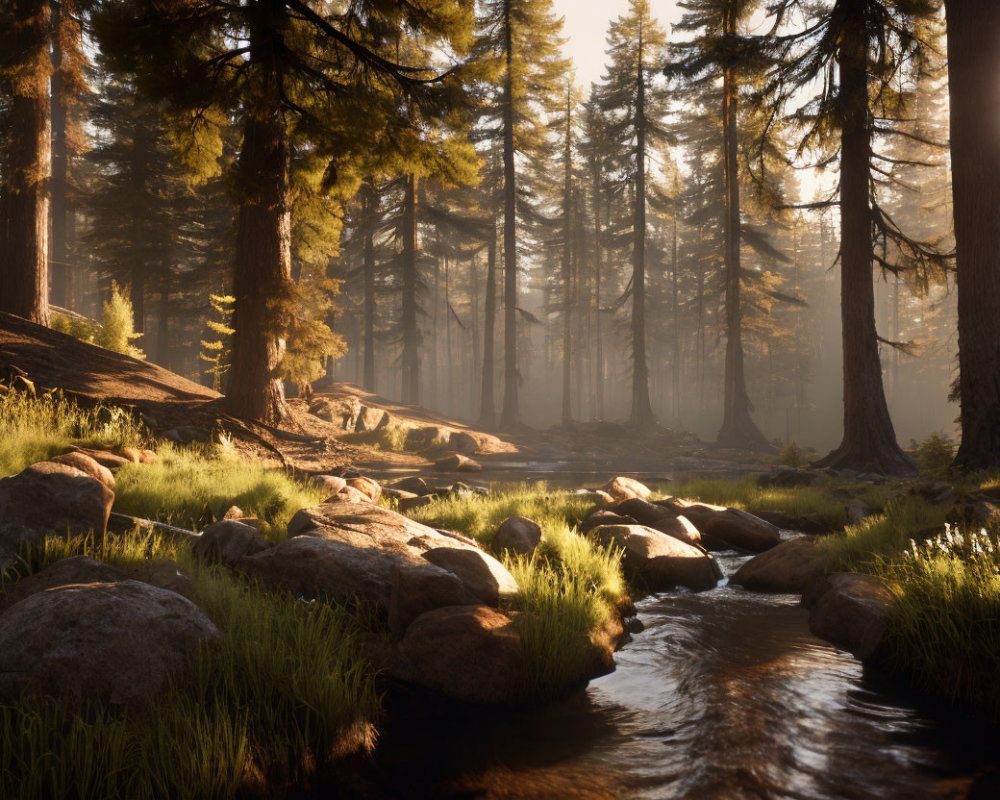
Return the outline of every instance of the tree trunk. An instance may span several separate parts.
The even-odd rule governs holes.
[[[169,283],[167,279],[162,279],[160,293],[160,305],[157,323],[157,353],[156,362],[165,368],[170,369],[169,326],[170,315],[169,292]]]
[[[572,171],[572,120],[571,91],[567,91],[567,99],[564,138],[564,155],[563,218],[562,222],[563,234],[562,272],[563,294],[562,387],[562,402],[561,421],[564,426],[570,425],[572,420],[571,384],[572,344],[572,294],[571,265],[572,249],[571,213]]]
[[[603,420],[605,416],[604,397],[604,360],[602,330],[601,289],[603,249],[602,236],[601,171],[599,155],[596,155],[593,169],[594,217],[594,294],[595,316],[595,387],[596,415],[598,419]]]
[[[363,346],[363,388],[373,394],[376,390],[374,336],[376,309],[374,239],[374,205],[371,188],[366,187],[363,202],[364,235],[363,248],[364,295],[363,306],[364,323]]]
[[[862,0],[855,0],[855,8],[848,15],[857,24],[845,29],[839,57],[840,77],[840,100],[842,114],[840,196],[841,226],[841,300],[844,394],[844,436],[841,446],[820,461],[819,465],[901,475],[915,474],[915,466],[897,444],[884,393],[876,327],[873,276],[873,238],[870,198],[870,174],[872,126],[868,102],[867,69],[867,45]]]
[[[681,342],[679,326],[679,300],[678,249],[679,245],[677,220],[678,210],[675,209],[672,222],[672,254],[671,285],[672,293],[671,300],[672,346],[671,381],[671,426],[680,429],[681,357]]]
[[[505,34],[506,66],[503,105],[504,226],[503,231],[504,257],[504,390],[500,426],[504,430],[509,431],[518,427],[520,421],[518,392],[517,323],[518,294],[517,287],[516,218],[516,174],[515,167],[512,33],[509,2],[505,9]]]
[[[13,0],[13,37],[22,56],[17,65],[19,77],[11,82],[8,157],[5,173],[3,250],[0,254],[0,310],[15,314],[42,325],[48,325],[48,259],[49,207],[48,184],[51,172],[51,158],[49,80],[51,65],[49,50],[51,14],[49,0]]]
[[[488,254],[484,311],[483,356],[479,425],[487,429],[492,429],[496,424],[494,375],[495,357],[494,353],[496,288],[496,240],[494,227],[494,235],[488,245]]]
[[[51,192],[51,234],[49,262],[51,280],[50,303],[65,308],[69,308],[69,274],[67,236],[69,213],[68,188],[69,160],[69,149],[67,139],[67,104],[61,33],[68,13],[64,2],[52,1],[52,34],[51,61],[53,70],[51,80],[51,157],[52,169]]]
[[[402,402],[414,404],[419,403],[419,333],[417,323],[417,195],[417,177],[412,173],[406,178],[403,212],[402,290],[401,301],[402,345]]]
[[[741,227],[738,146],[738,97],[733,68],[727,65],[723,70],[723,93],[722,122],[724,141],[725,220],[724,226],[725,248],[725,304],[727,345],[725,358],[724,405],[723,421],[717,438],[720,445],[753,448],[767,445],[767,441],[751,418],[751,405],[746,388],[742,334],[741,265]],[[727,35],[735,35],[735,10],[729,3],[724,14],[724,30]]]
[[[633,278],[632,339],[633,375],[631,423],[640,429],[652,427],[655,423],[650,401],[648,371],[646,355],[645,310],[645,265],[646,209],[645,165],[646,155],[645,84],[642,61],[642,41],[640,32],[637,77],[636,134],[637,138],[633,232]]]
[[[235,252],[232,360],[225,401],[228,412],[240,418],[275,424],[287,413],[282,382],[277,372],[284,353],[291,284],[290,153],[288,130],[280,99],[281,74],[273,59],[277,44],[273,41],[285,19],[273,19],[263,13],[251,29],[250,67],[260,84],[252,88],[253,98],[245,116],[243,138],[238,165],[241,195],[238,213]]]
[[[962,439],[955,465],[969,469],[1000,467],[1000,275],[1000,86],[995,77],[1000,58],[1000,6],[993,0],[946,0],[955,235],[957,248],[958,326]]]

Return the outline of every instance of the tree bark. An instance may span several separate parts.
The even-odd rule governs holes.
[[[946,0],[954,215],[957,252],[958,328],[962,438],[955,465],[972,470],[1000,466],[1000,85],[996,78],[1000,55],[1000,6],[993,0]]]
[[[514,121],[512,33],[509,3],[505,7],[505,31],[506,69],[504,81],[503,116],[504,226],[503,230],[504,262],[504,392],[500,423],[501,429],[509,431],[518,427],[520,421],[518,391],[517,316],[518,301],[517,278],[516,229],[516,179],[514,141]]]
[[[3,250],[0,254],[0,309],[43,325],[49,324],[48,290],[49,181],[51,173],[51,111],[49,95],[51,14],[49,0],[13,0],[13,36],[24,56],[16,66],[17,75],[11,82],[8,158],[5,173]]]
[[[496,422],[494,370],[495,364],[494,346],[495,336],[496,279],[496,262],[497,248],[494,228],[494,235],[488,245],[488,253],[484,311],[483,355],[479,424],[488,429],[495,427]]]
[[[419,335],[417,320],[417,179],[412,173],[406,179],[403,210],[402,294],[401,299],[402,334],[402,402],[414,404],[419,403]]]
[[[571,367],[573,354],[572,341],[572,262],[571,202],[572,184],[572,116],[571,89],[567,94],[564,140],[564,155],[563,218],[562,223],[563,233],[562,274],[563,288],[562,401],[561,421],[565,427],[572,423],[571,381]]]
[[[870,174],[872,125],[868,97],[867,72],[867,46],[863,0],[856,0],[847,18],[857,23],[844,29],[838,61],[841,81],[839,100],[842,115],[840,195],[841,237],[841,299],[844,395],[844,437],[839,447],[820,461],[819,465],[901,475],[915,474],[915,465],[898,446],[884,393],[876,327],[873,276],[873,241]]]
[[[645,301],[646,188],[645,183],[646,141],[645,96],[645,83],[642,60],[642,40],[640,31],[637,73],[636,116],[635,125],[637,139],[635,173],[635,203],[633,225],[633,302],[631,323],[633,367],[632,403],[630,422],[641,430],[656,425],[650,402],[648,369],[646,354]]]
[[[363,353],[363,387],[373,394],[376,390],[374,338],[376,307],[375,283],[374,232],[374,210],[373,193],[369,187],[365,187],[363,201],[363,221],[364,229],[363,252],[364,291],[363,312],[364,316]]]
[[[274,424],[286,415],[283,384],[276,372],[284,354],[291,280],[290,149],[286,119],[280,101],[281,73],[275,59],[281,31],[287,21],[280,13],[268,14],[264,3],[251,29],[250,67],[259,84],[251,88],[251,99],[245,114],[243,140],[238,163],[241,195],[238,213],[235,252],[232,360],[225,401],[228,412],[240,418]]]
[[[751,404],[746,387],[744,356],[742,339],[741,256],[741,226],[738,148],[738,93],[733,67],[727,64],[723,70],[723,90],[722,123],[724,142],[725,215],[724,226],[725,248],[725,303],[727,343],[725,365],[723,422],[717,437],[719,444],[732,447],[756,448],[767,445],[767,441],[751,418]],[[728,3],[724,13],[724,33],[730,37],[736,33],[734,4]]]
[[[595,154],[593,169],[594,237],[594,294],[595,316],[595,394],[597,419],[603,420],[605,415],[604,398],[604,360],[602,330],[601,287],[603,253],[601,187],[601,175],[600,154]]]

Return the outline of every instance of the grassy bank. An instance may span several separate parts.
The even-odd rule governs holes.
[[[571,684],[583,671],[590,654],[589,636],[607,621],[613,606],[628,595],[617,552],[607,550],[575,532],[575,527],[593,508],[593,502],[573,493],[548,489],[544,484],[513,486],[499,494],[445,498],[413,511],[411,516],[427,525],[460,531],[474,538],[489,550],[497,527],[510,516],[522,516],[539,523],[544,537],[532,558],[501,556],[519,583],[520,591],[513,608],[521,613],[519,624],[528,660],[528,673],[525,693],[528,698],[544,697]]]
[[[147,709],[130,711],[85,705],[67,706],[40,699],[25,699],[16,707],[0,705],[0,797],[39,798],[232,797],[241,789],[265,789],[301,782],[345,749],[369,745],[380,713],[371,667],[363,658],[364,621],[342,609],[323,604],[307,604],[287,596],[258,594],[223,571],[193,564],[182,547],[159,537],[116,536],[107,550],[96,551],[85,541],[51,541],[35,567],[81,551],[127,570],[138,568],[148,556],[178,558],[194,583],[199,603],[223,634],[219,643],[199,653],[193,666]]]

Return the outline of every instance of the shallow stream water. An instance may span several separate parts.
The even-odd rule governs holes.
[[[977,777],[981,787],[973,797],[1000,797],[982,784],[982,774],[995,776],[1000,757],[994,735],[965,726],[934,721],[906,700],[870,683],[857,660],[812,636],[796,596],[756,594],[726,585],[704,593],[675,593],[649,597],[637,605],[644,628],[616,654],[617,671],[592,682],[584,693],[539,711],[496,715],[482,711],[438,714],[393,712],[365,782],[348,796],[416,798],[691,798],[966,798]],[[725,574],[732,574],[746,557],[723,553],[720,558]]]

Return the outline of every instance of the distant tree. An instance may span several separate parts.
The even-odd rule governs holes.
[[[599,91],[599,102],[607,117],[608,133],[615,156],[611,169],[618,177],[614,193],[620,204],[624,200],[631,213],[619,218],[619,225],[631,231],[629,236],[621,236],[631,257],[632,271],[628,292],[631,296],[632,396],[630,421],[639,428],[649,428],[655,424],[650,398],[646,324],[647,244],[647,208],[652,204],[657,212],[665,209],[662,193],[650,178],[650,162],[654,154],[668,143],[669,137],[663,121],[667,111],[667,94],[664,86],[655,84],[651,78],[660,74],[666,61],[666,36],[663,29],[651,15],[648,0],[630,0],[628,12],[611,23],[608,34],[608,52],[610,63]]]
[[[954,191],[955,232],[958,264],[959,390],[961,409],[962,441],[954,463],[969,470],[1000,467],[1000,315],[997,310],[1000,306],[1000,83],[997,79],[997,66],[1000,62],[1000,5],[990,0],[945,0],[951,127],[951,156]]]
[[[545,145],[545,113],[557,110],[560,100],[554,90],[568,65],[560,53],[562,20],[554,15],[551,0],[484,0],[479,20],[480,35],[474,51],[480,61],[495,59],[502,63],[502,78],[490,101],[494,118],[492,129],[502,143],[504,291],[504,391],[500,425],[506,431],[518,427],[520,420],[518,393],[518,261],[517,244],[518,206],[522,201],[518,187],[518,159]]]
[[[10,0],[0,11],[0,76],[10,92],[4,155],[2,201],[0,205],[0,309],[44,325],[49,323],[48,299],[49,181],[51,173],[51,113],[49,96],[51,24],[50,0]]]

